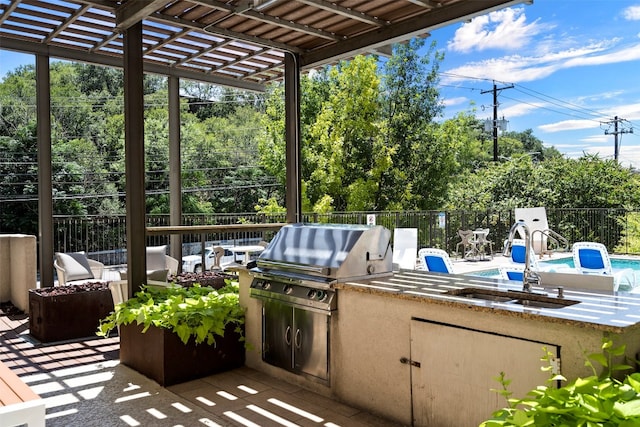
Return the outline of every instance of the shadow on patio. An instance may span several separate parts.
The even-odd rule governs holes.
[[[46,401],[46,423],[47,427],[90,426],[305,426],[347,427],[382,426],[389,427],[397,425],[245,367],[228,372],[165,388],[125,366],[119,364],[119,338],[97,338],[47,345],[34,342],[28,334],[28,317],[9,306],[2,306],[0,312],[0,356],[2,361]]]

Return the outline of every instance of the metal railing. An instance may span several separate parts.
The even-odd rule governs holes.
[[[369,219],[375,218],[375,224],[384,226],[392,231],[396,228],[418,228],[418,247],[439,247],[453,254],[460,239],[456,233],[460,229],[490,228],[488,238],[493,241],[496,251],[500,249],[509,229],[515,220],[513,211],[473,211],[457,210],[451,211],[339,212],[326,214],[310,213],[303,215],[303,221],[318,223],[367,224]],[[126,263],[126,220],[124,215],[107,217],[91,216],[78,217],[54,216],[55,252],[85,251],[108,266]],[[612,252],[620,243],[624,229],[629,233],[632,228],[628,220],[629,214],[640,212],[621,209],[546,209],[549,228],[572,243],[578,241],[596,241],[604,244]],[[203,240],[209,244],[234,245],[251,243],[263,240],[269,241],[276,231],[270,230],[250,231],[236,230],[216,231],[206,233],[181,231],[183,248],[183,253],[188,254],[191,248],[199,249]],[[284,223],[286,214],[271,215],[251,213],[230,214],[183,215],[182,226]],[[155,232],[147,235],[148,246],[169,244],[170,233],[164,234]],[[166,227],[170,225],[168,215],[148,215],[147,227]],[[629,247],[624,247],[621,253],[633,253]]]

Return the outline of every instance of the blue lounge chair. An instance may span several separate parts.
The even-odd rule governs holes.
[[[419,250],[418,255],[419,259],[427,271],[440,273],[453,274],[453,265],[447,252],[443,250],[435,248],[423,248]]]
[[[512,241],[511,252],[511,263],[510,265],[499,268],[501,279],[510,280],[522,282],[525,265],[526,255],[525,239],[515,239]],[[568,273],[576,271],[565,264],[561,264],[545,267],[540,266],[533,250],[531,250],[529,263],[531,271],[538,272],[561,272]]]
[[[614,277],[614,291],[617,291],[621,285],[630,289],[635,286],[635,279],[633,270],[629,269],[613,270],[608,252],[606,248],[603,244],[594,242],[575,242],[572,248],[573,258],[576,270],[583,274],[588,274],[611,275]]]

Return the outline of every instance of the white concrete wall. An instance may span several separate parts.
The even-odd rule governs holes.
[[[10,301],[19,309],[28,314],[28,290],[33,289],[37,287],[37,260],[36,237],[31,235],[13,234],[0,235],[0,301],[4,302]]]

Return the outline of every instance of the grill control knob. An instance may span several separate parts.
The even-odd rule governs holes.
[[[310,289],[307,294],[308,298],[312,299],[316,297],[316,290],[312,289]]]
[[[284,293],[287,294],[291,294],[293,292],[293,288],[291,286],[287,285],[285,285],[283,289]]]
[[[269,290],[271,287],[271,283],[266,281],[262,283],[262,289],[267,290]]]
[[[319,290],[318,292],[317,290],[316,296],[319,301],[322,301],[326,299],[327,297],[327,295],[325,291]]]

